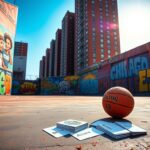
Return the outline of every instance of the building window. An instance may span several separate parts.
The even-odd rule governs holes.
[[[109,16],[108,12],[107,14],[106,12],[106,16]]]
[[[113,20],[114,24],[116,21],[116,19],[114,17]]]
[[[103,43],[105,41],[102,39],[100,39],[100,42]]]
[[[96,33],[94,32],[92,34],[95,38]]]
[[[96,53],[93,53],[93,58],[96,58]]]
[[[117,35],[116,31],[114,31],[114,35]]]
[[[117,36],[114,36],[114,39],[117,40]]]
[[[94,58],[93,61],[94,64],[96,62],[96,58]]]
[[[101,54],[101,58],[104,58],[104,54]]]
[[[100,47],[103,48],[105,46],[102,44],[100,44]]]
[[[100,34],[100,37],[103,38],[105,36],[102,34]]]
[[[110,35],[107,35],[107,39],[110,39]]]
[[[106,28],[108,31],[110,29],[108,25]]]
[[[118,42],[117,44],[117,41],[114,41],[114,45],[117,46]]]
[[[94,28],[93,26],[92,31],[95,31],[95,27]]]
[[[104,49],[101,49],[101,53],[104,53]]]
[[[100,32],[103,33],[103,29],[100,29]]]
[[[108,54],[112,53],[110,52],[112,51],[108,50]]]
[[[114,13],[113,16],[114,19],[116,17]]]
[[[96,3],[95,2],[95,0],[92,0],[92,4]]]
[[[111,48],[110,44],[107,44],[107,48],[110,49]]]
[[[110,35],[110,31],[108,30],[106,31],[108,35]]]
[[[110,44],[110,40],[107,40],[107,44]]]

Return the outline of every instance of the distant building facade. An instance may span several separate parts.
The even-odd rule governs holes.
[[[61,41],[62,31],[63,30],[59,29],[56,31],[56,35],[55,50],[55,56],[54,60],[55,58],[54,69],[54,76],[60,76],[60,68],[61,56],[60,58],[61,54]]]
[[[43,64],[42,60],[40,60],[39,69],[39,78],[42,79],[43,78],[42,73],[43,68]]]
[[[45,73],[44,72],[45,77],[48,77],[49,76],[49,72],[50,58],[50,53],[51,49],[49,48],[46,49],[45,62],[45,71],[44,69]]]
[[[61,61],[60,74],[61,76],[74,75],[74,26],[75,14],[68,11],[67,12],[64,17],[62,21],[62,34],[61,43],[62,41],[61,46]]]
[[[49,68],[49,76],[54,76],[54,70],[55,56],[55,40],[52,40],[50,44],[50,56],[49,60],[50,58],[49,63],[50,61]]]
[[[74,57],[75,63],[75,74],[78,74],[85,69],[89,67],[114,56],[120,54],[120,41],[119,34],[118,15],[117,0],[75,0],[75,59]]]
[[[15,42],[14,53],[13,69],[13,79],[21,80],[25,80],[26,75],[26,71],[27,55],[28,47],[28,43],[19,42]]]
[[[46,77],[45,76],[45,56],[43,56],[42,59],[42,78]]]

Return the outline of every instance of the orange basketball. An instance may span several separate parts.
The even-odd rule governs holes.
[[[134,99],[131,93],[126,89],[122,87],[113,87],[109,89],[108,89],[105,93],[103,97],[102,104],[105,111],[105,112],[114,118],[121,118],[125,117],[131,113],[134,107]]]

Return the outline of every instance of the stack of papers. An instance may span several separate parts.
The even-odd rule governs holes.
[[[58,128],[69,131],[73,133],[75,133],[87,128],[88,127],[88,123],[84,121],[81,121],[70,119],[60,122],[57,122],[57,128]]]
[[[51,135],[56,138],[58,138],[64,136],[70,135],[74,137],[79,140],[83,140],[93,137],[104,134],[105,133],[92,127],[90,128],[88,128],[88,124],[87,122],[75,120],[69,119],[70,120],[66,120],[61,122],[55,123],[58,125],[56,126],[51,127],[42,129],[47,133]]]
[[[60,122],[55,123],[58,125],[47,128],[42,129],[47,133],[57,138],[68,135],[70,135],[74,137],[79,140],[83,140],[100,135],[106,134],[115,139],[120,139],[132,136],[143,135],[147,134],[146,130],[143,129],[135,125],[128,121],[124,120],[114,121],[116,120],[99,120],[91,124],[91,128],[88,128],[88,124],[87,122],[70,119]]]
[[[147,134],[146,130],[143,129],[135,125],[128,121],[124,120],[116,121],[104,120],[100,120],[98,121],[97,121],[91,124],[91,126],[95,127],[95,128],[100,130],[112,137],[112,138],[119,139],[131,136],[136,136],[143,135]]]
[[[96,127],[96,129],[97,129],[104,132],[110,136],[115,139],[119,139],[128,137],[130,136],[130,132],[124,128],[123,128],[115,123],[110,121],[106,121],[100,120],[96,122],[92,124],[92,125]]]

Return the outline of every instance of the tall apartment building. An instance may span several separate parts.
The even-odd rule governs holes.
[[[51,51],[50,49],[50,58],[49,71],[49,76],[54,76],[54,70],[55,56],[55,40],[51,40],[50,47]]]
[[[61,47],[61,61],[60,74],[61,76],[74,75],[74,26],[75,14],[68,11],[67,12],[64,17],[62,21],[62,37],[61,42],[62,40]]]
[[[60,76],[60,61],[61,57],[60,59],[61,53],[61,39],[62,31],[63,30],[59,29],[56,31],[56,35],[55,50],[55,56],[54,71],[54,76]]]
[[[42,59],[42,78],[45,78],[45,56],[43,56]]]
[[[14,53],[13,69],[13,79],[16,80],[14,79],[21,80],[25,80],[26,72],[27,55],[28,45],[28,43],[19,42],[15,42]]]
[[[50,57],[50,50],[51,52],[50,48],[48,48],[46,49],[45,62],[45,70],[44,68],[45,74],[44,72],[45,77],[48,77],[49,75],[49,71]]]
[[[45,62],[46,56],[42,56],[42,59],[40,61],[39,72],[39,76],[41,79],[45,78],[46,75],[44,74],[46,73],[45,70],[45,64],[46,60]]]
[[[42,60],[40,60],[39,69],[39,78],[42,79],[43,78],[42,73],[43,68],[43,64]]]
[[[75,74],[79,73],[85,69],[95,64],[111,57],[120,53],[120,43],[119,32],[118,17],[117,0],[75,0],[75,64]]]

